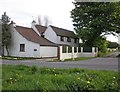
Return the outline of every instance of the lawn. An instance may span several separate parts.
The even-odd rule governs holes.
[[[18,65],[3,65],[2,69],[2,79],[3,77],[2,84],[2,88],[4,91],[7,90],[40,90],[45,92],[49,90],[50,91],[57,90],[65,90],[73,92],[79,92],[79,90],[100,90],[108,92],[118,92],[118,80],[120,80],[120,79],[118,76],[118,72],[116,71],[107,71],[95,70],[77,69],[65,69],[47,68],[39,68],[35,66],[29,67],[30,66]]]

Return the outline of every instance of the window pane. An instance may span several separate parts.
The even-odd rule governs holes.
[[[62,37],[60,37],[61,41],[64,41],[64,37],[60,36]]]
[[[71,42],[71,38],[67,37],[67,41],[70,42]]]
[[[62,53],[66,53],[66,46],[62,46]]]
[[[23,52],[25,51],[25,44],[20,44],[20,51]]]
[[[74,47],[74,51],[76,54],[77,50],[77,47]]]
[[[81,52],[81,47],[78,47],[78,52]]]
[[[83,52],[92,52],[92,47],[83,47]]]

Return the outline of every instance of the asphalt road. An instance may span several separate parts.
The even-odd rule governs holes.
[[[118,64],[119,66],[118,62],[120,62],[118,58],[113,58],[110,57],[106,58],[96,58],[88,60],[79,61],[75,61],[61,62],[47,62],[43,60],[2,60],[2,64],[11,64],[15,65],[22,64],[30,66],[37,65],[35,66],[44,67],[59,68],[84,68],[88,69],[103,70],[113,70],[117,71],[118,69]]]

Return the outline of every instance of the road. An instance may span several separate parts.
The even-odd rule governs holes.
[[[118,60],[120,59],[116,58],[108,57],[110,58],[96,58],[88,60],[79,61],[75,61],[61,62],[47,62],[43,60],[2,60],[2,64],[11,64],[15,65],[22,64],[30,66],[37,65],[35,66],[44,67],[59,68],[81,68],[88,69],[103,70],[113,70],[117,71],[118,69]]]

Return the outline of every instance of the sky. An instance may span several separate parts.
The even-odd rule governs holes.
[[[72,24],[72,19],[70,17],[70,12],[74,7],[75,6],[71,3],[75,0],[0,0],[0,15],[1,15],[5,12],[7,12],[7,14],[11,19],[12,20],[18,25],[22,26],[31,27],[31,23],[34,19],[36,22],[39,15],[41,18],[41,20],[44,20],[44,17],[48,17],[49,21],[49,24],[62,28],[69,29],[67,30],[72,30],[73,32],[73,28],[74,28]],[[107,35],[107,40],[109,40],[113,42],[118,42],[118,38],[116,37],[111,36],[113,35],[109,35],[108,37]]]

